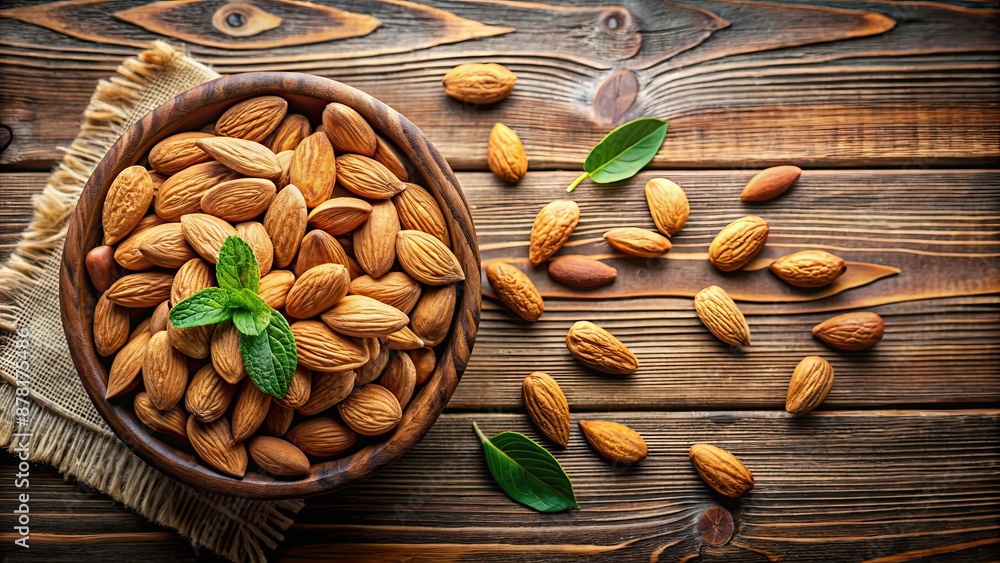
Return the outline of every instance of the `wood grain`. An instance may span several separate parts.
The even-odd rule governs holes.
[[[536,170],[579,166],[589,148],[615,124],[645,114],[669,119],[672,128],[653,167],[739,168],[791,161],[813,167],[901,165],[915,167],[995,163],[1000,155],[1000,110],[995,95],[1000,79],[995,50],[1000,41],[994,9],[929,2],[867,2],[827,1],[801,4],[697,0],[682,4],[632,0],[615,9],[598,0],[578,4],[563,0],[545,4],[507,0],[461,1],[433,0],[420,18],[412,17],[416,3],[354,0],[337,3],[341,9],[378,18],[384,25],[369,35],[316,45],[289,46],[238,52],[191,44],[193,55],[224,73],[258,70],[296,70],[334,78],[357,87],[390,104],[421,127],[456,169],[484,169],[488,132],[497,120],[517,130]],[[0,121],[14,129],[14,144],[0,156],[0,163],[43,168],[60,155],[54,148],[70,141],[94,84],[138,46],[159,37],[110,15],[143,4],[137,0],[94,0],[40,17],[37,0],[13,0],[0,22]],[[491,107],[469,107],[444,96],[438,81],[454,64],[487,59],[508,65],[520,78],[512,97]],[[211,9],[183,23],[205,37],[221,35],[211,24]],[[311,34],[302,21],[289,18],[275,31],[305,37]],[[73,28],[53,32],[56,22]],[[535,45],[544,45],[546,56],[538,56]]]

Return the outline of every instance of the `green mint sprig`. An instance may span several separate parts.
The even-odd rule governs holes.
[[[632,177],[654,158],[663,143],[668,127],[667,122],[660,119],[647,117],[637,119],[624,124],[608,133],[590,152],[583,166],[584,172],[570,184],[566,191],[571,192],[583,181],[588,178],[599,184],[615,182]]]
[[[285,397],[297,363],[297,349],[289,325],[282,315],[267,305],[257,294],[259,287],[259,266],[250,246],[238,236],[229,236],[221,247],[216,268],[216,276],[219,286],[202,290],[176,304],[170,311],[169,317],[174,327],[181,329],[218,323],[231,320],[239,333],[242,358],[251,381],[263,392],[280,399]]]

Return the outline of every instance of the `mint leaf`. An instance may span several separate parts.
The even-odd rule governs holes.
[[[231,292],[230,297],[230,307],[245,309],[252,312],[265,311],[270,311],[271,309],[263,299],[254,291],[245,288],[240,290]]]
[[[230,291],[221,288],[213,287],[204,289],[185,299],[171,308],[169,315],[171,323],[177,328],[187,328],[218,323],[230,319],[233,313],[230,303]]]
[[[572,192],[580,182],[589,177],[596,183],[611,183],[632,177],[654,158],[663,143],[668,127],[668,122],[655,118],[640,118],[624,124],[608,133],[591,151],[583,166],[585,172],[570,184],[566,192]]]
[[[240,344],[244,364],[251,381],[263,392],[280,399],[285,397],[290,383],[294,375],[297,362],[297,352],[294,339],[287,321],[276,311],[270,315],[270,321],[262,332],[257,335],[240,334]]]
[[[232,319],[233,323],[239,332],[246,335],[255,336],[260,335],[265,329],[270,321],[272,316],[279,313],[273,313],[270,308],[262,310],[251,310],[241,308],[233,310]]]
[[[258,290],[260,273],[258,263],[251,248],[244,240],[237,236],[228,236],[220,250],[219,257],[216,267],[216,277],[220,287],[232,290],[249,289],[255,294]]]

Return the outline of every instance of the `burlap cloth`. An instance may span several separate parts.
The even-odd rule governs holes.
[[[147,51],[124,61],[110,79],[100,81],[86,111],[80,132],[34,202],[34,219],[0,273],[0,443],[11,451],[23,440],[14,440],[14,432],[30,433],[30,461],[52,465],[65,475],[102,492],[154,522],[173,528],[196,543],[234,561],[264,561],[266,548],[275,548],[303,504],[301,500],[265,502],[202,493],[175,481],[146,464],[116,438],[91,403],[72,364],[60,318],[58,275],[67,222],[94,167],[129,126],[171,97],[198,84],[217,78],[218,74],[159,41]],[[22,376],[30,389],[28,427],[18,427],[15,412],[15,365],[18,360],[15,344],[18,340],[27,341],[29,365]],[[15,337],[13,332],[27,327],[31,331],[27,339]]]

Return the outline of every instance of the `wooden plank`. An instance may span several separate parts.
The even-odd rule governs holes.
[[[484,169],[488,131],[497,120],[519,131],[535,170],[579,166],[588,148],[615,124],[642,115],[656,115],[672,121],[667,141],[653,165],[659,167],[726,168],[789,161],[816,167],[905,165],[921,167],[995,162],[1000,154],[1000,108],[994,95],[1000,82],[1000,66],[993,51],[1000,42],[996,10],[935,3],[851,2],[761,3],[696,0],[683,4],[631,1],[610,9],[602,1],[530,3],[509,0],[461,1],[433,0],[428,6],[386,1],[344,0],[337,7],[379,18],[383,26],[367,35],[319,44],[299,44],[312,38],[312,19],[288,15],[277,30],[287,41],[279,48],[237,50],[181,42],[198,58],[225,73],[259,70],[292,70],[326,76],[356,86],[386,102],[418,124],[457,169]],[[82,0],[57,5],[15,0],[0,18],[0,121],[13,129],[13,144],[0,157],[0,163],[43,168],[59,156],[54,147],[68,143],[97,80],[106,77],[120,60],[151,40],[163,38],[112,15],[144,4],[138,0]],[[513,97],[491,107],[472,107],[445,97],[438,80],[454,64],[486,59],[507,64],[520,78]],[[211,42],[223,38],[211,23],[214,3],[187,4],[191,17],[175,17],[171,36]]]

